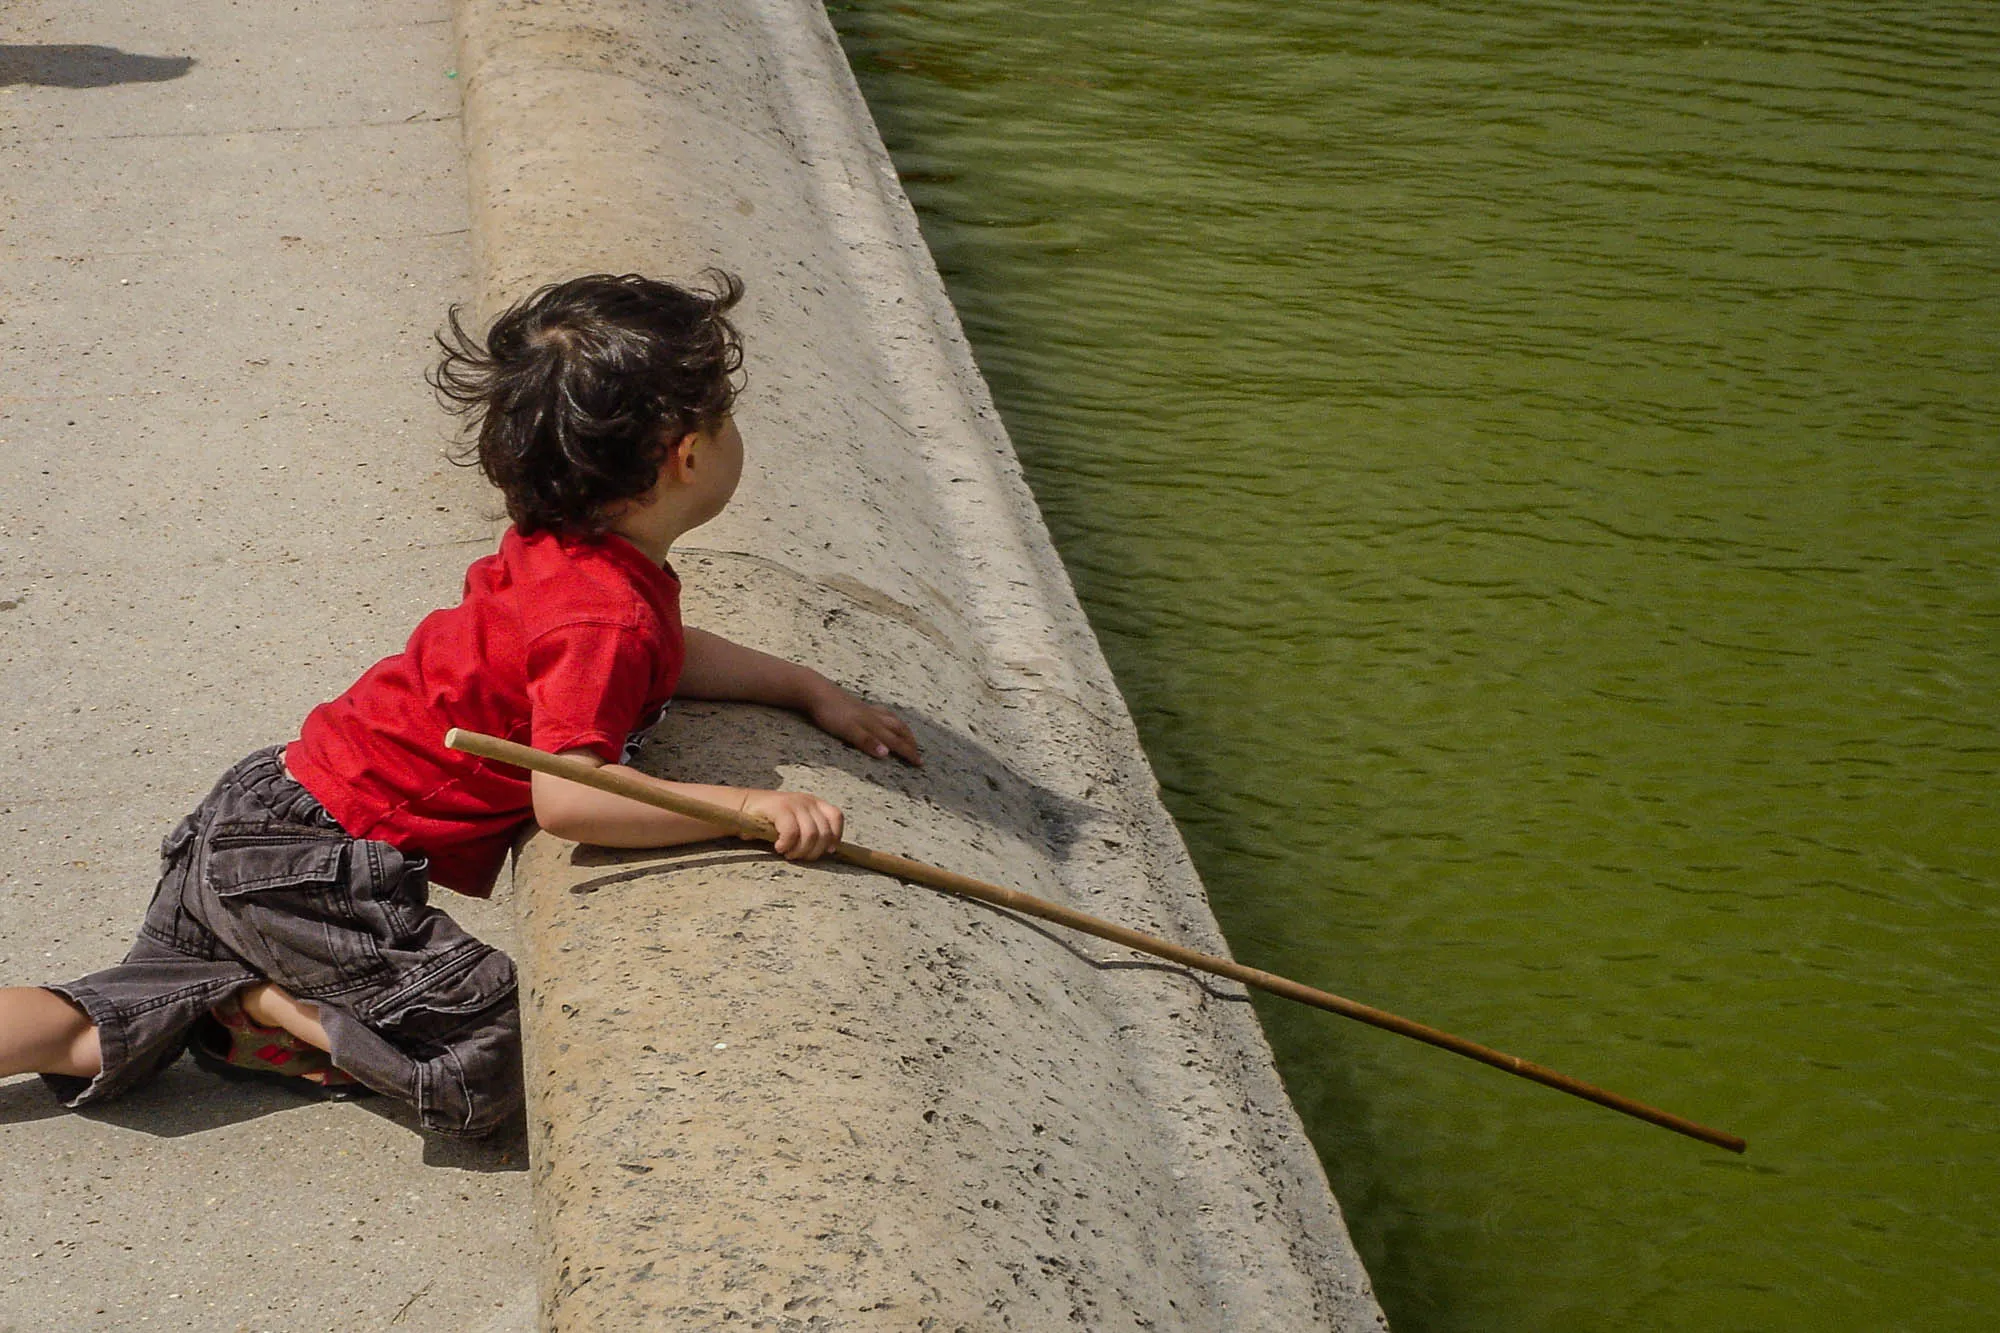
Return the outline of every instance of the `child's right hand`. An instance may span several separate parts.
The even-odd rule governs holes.
[[[838,808],[810,793],[753,789],[743,803],[742,812],[760,816],[772,823],[779,832],[773,848],[778,854],[795,861],[813,861],[831,852],[841,839],[843,816]]]

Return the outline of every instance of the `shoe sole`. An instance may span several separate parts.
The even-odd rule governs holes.
[[[197,1065],[229,1081],[279,1086],[305,1099],[334,1102],[359,1100],[379,1095],[375,1090],[357,1082],[329,1087],[298,1076],[275,1071],[255,1070],[232,1064],[196,1043],[190,1043],[189,1052]]]

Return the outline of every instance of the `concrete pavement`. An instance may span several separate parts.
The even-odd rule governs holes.
[[[291,735],[306,710],[399,643],[423,610],[456,597],[461,570],[495,532],[484,487],[442,462],[448,424],[421,381],[430,329],[469,290],[466,200],[447,3],[437,0],[273,5],[187,0],[144,6],[16,0],[0,16],[0,836],[0,985],[69,977],[120,957],[152,887],[158,839],[235,757]],[[97,1113],[61,1112],[33,1079],[0,1084],[0,1330],[531,1328],[527,1184],[519,1137],[474,1148],[429,1140],[379,1102],[329,1107],[218,1083],[183,1061],[149,1090]],[[460,914],[477,933],[510,944],[505,905]]]

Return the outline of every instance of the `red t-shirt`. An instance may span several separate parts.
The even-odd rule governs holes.
[[[623,538],[576,539],[543,532],[525,538],[510,527],[497,552],[468,569],[462,603],[426,616],[401,652],[374,665],[345,694],[314,709],[285,753],[286,768],[353,837],[381,840],[430,859],[431,880],[470,896],[487,897],[521,824],[533,815],[527,771],[446,749],[442,738],[451,727],[479,731],[554,752],[585,747],[616,763],[629,737],[655,723],[677,684],[685,656],[677,578]]]

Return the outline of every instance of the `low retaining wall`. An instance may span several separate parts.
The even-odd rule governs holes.
[[[536,835],[516,868],[543,1327],[582,1330],[742,1327],[795,1329],[1345,1329],[1382,1323],[1326,1182],[1240,989],[959,901],[845,868],[793,867],[735,844],[615,856]],[[844,806],[852,839],[993,879],[1216,952],[1225,947],[828,23],[818,5],[785,0],[577,0],[561,5],[459,0],[458,31],[481,298],[489,313],[544,281],[597,269],[685,277],[712,263],[744,274],[751,386],[738,411],[750,462],[736,505],[677,554],[690,622],[814,665],[908,717],[930,760],[922,771],[871,761],[770,710],[679,704],[641,764],[668,777],[812,789]]]

